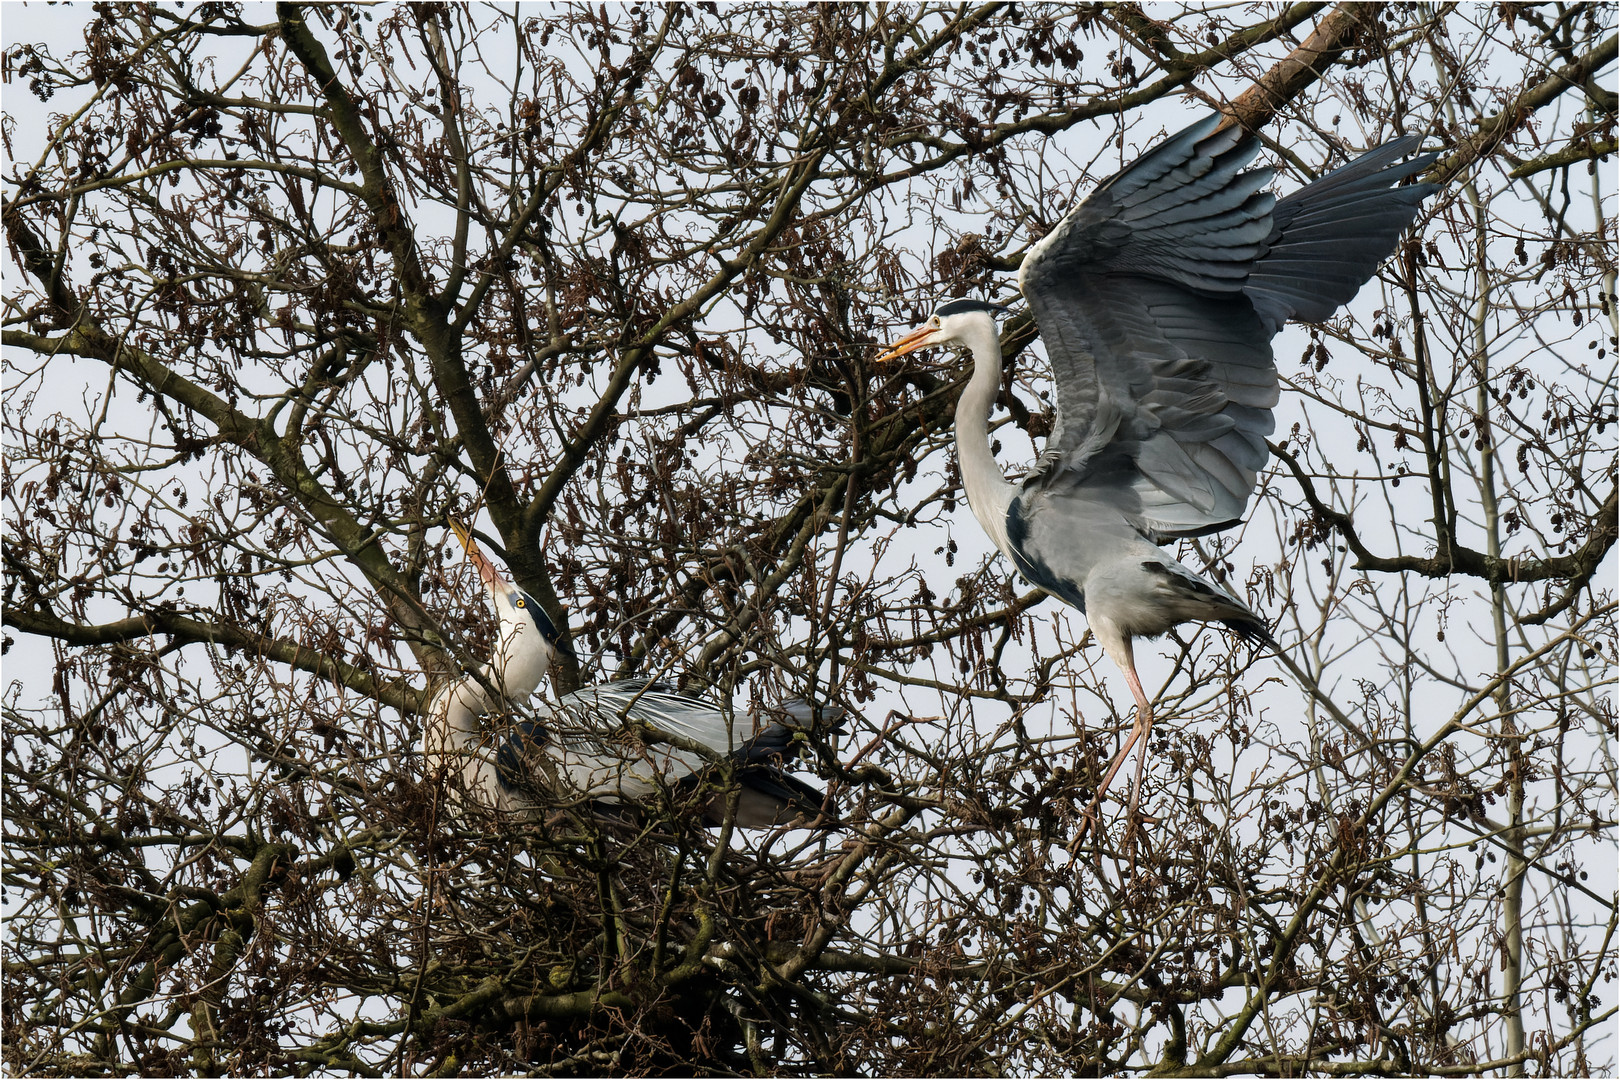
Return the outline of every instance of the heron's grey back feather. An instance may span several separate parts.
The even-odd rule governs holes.
[[[720,758],[731,757],[740,767],[737,776],[745,791],[738,813],[739,825],[770,825],[819,806],[823,794],[781,770],[795,752],[795,731],[822,732],[838,727],[843,711],[794,701],[781,710],[781,718],[765,723],[758,731],[746,715],[728,713],[715,705],[673,691],[665,685],[638,678],[586,687],[554,702],[535,703],[533,721],[524,723],[501,750],[504,782],[515,788],[551,771],[564,790],[553,794],[594,800],[633,801],[662,790],[677,791],[694,787],[702,773]],[[544,755],[547,767],[530,770],[525,766],[536,755]]]
[[[1429,157],[1390,167],[1419,141],[1408,138],[1380,147],[1279,202],[1259,189],[1271,179],[1270,169],[1244,170],[1258,144],[1235,127],[1215,131],[1221,117],[1211,116],[1167,140],[1099,187],[1032,248],[1019,271],[1020,286],[1032,307],[1052,366],[1059,419],[1037,467],[1026,477],[1020,499],[1031,516],[1035,499],[1076,499],[1074,518],[1110,507],[1141,535],[1156,541],[1217,531],[1241,520],[1266,454],[1279,389],[1269,340],[1288,317],[1322,319],[1351,297],[1381,261],[1434,186],[1389,187],[1426,167]]]

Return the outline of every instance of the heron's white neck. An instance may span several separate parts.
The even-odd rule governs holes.
[[[503,620],[495,653],[476,675],[467,675],[442,683],[428,709],[428,720],[423,733],[424,753],[468,752],[484,744],[487,739],[481,719],[485,714],[525,702],[548,672],[552,651],[534,626],[518,626]]]
[[[534,625],[502,619],[499,630],[500,638],[490,662],[484,666],[483,673],[487,680],[502,690],[510,703],[519,705],[534,692],[548,672],[551,660],[551,648]]]
[[[423,753],[430,755],[466,751],[476,747],[483,738],[479,718],[487,709],[487,693],[475,677],[464,676],[442,682],[427,707],[422,739]]]
[[[1000,550],[1010,555],[1005,516],[1016,492],[1015,486],[1007,482],[992,453],[989,432],[989,416],[1000,385],[1002,370],[999,336],[992,319],[986,318],[970,325],[960,332],[958,340],[967,347],[973,358],[972,375],[956,406],[955,429],[959,465],[968,502],[978,521]]]

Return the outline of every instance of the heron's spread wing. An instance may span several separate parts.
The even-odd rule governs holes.
[[[1286,320],[1322,321],[1349,300],[1394,247],[1399,235],[1410,225],[1423,201],[1438,188],[1433,183],[1411,184],[1396,189],[1391,186],[1426,169],[1439,155],[1429,154],[1394,164],[1420,146],[1422,137],[1412,136],[1385,143],[1278,202],[1273,213],[1273,231],[1266,244],[1266,252],[1247,279],[1243,289],[1273,336]]]
[[[1097,359],[1098,404],[1088,430],[1066,426],[1054,434],[1028,486],[1058,495],[1085,486],[1092,498],[1105,497],[1138,531],[1154,536],[1195,535],[1230,525],[1241,517],[1259,469],[1264,465],[1278,387],[1270,350],[1253,309],[1193,294],[1176,285],[1148,278],[1103,275],[1080,277],[1046,293],[1037,309],[1044,330],[1057,328],[1046,340],[1056,370],[1072,342]]]
[[[1155,539],[1212,532],[1240,521],[1265,456],[1279,389],[1269,338],[1290,317],[1322,319],[1351,297],[1390,249],[1432,186],[1389,187],[1426,166],[1428,158],[1388,167],[1416,145],[1412,139],[1389,143],[1280,202],[1260,189],[1272,178],[1270,169],[1244,171],[1257,146],[1236,127],[1215,132],[1220,117],[1212,116],[1166,141],[1098,188],[1030,250],[1020,271],[1020,284],[1037,320],[1052,365],[1059,421],[1026,488],[1056,495],[1084,488],[1088,502],[1114,508],[1133,528]]]
[[[1020,286],[1026,296],[1043,292],[1051,282],[1079,274],[1112,273],[1139,274],[1171,281],[1202,292],[1238,293],[1271,233],[1274,196],[1261,190],[1272,178],[1271,169],[1241,171],[1257,152],[1257,144],[1235,127],[1211,134],[1220,118],[1213,115],[1165,141],[1100,186],[1072,210],[1027,255],[1020,269]]]

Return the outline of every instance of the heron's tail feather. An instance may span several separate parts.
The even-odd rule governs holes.
[[[805,825],[814,822],[836,823],[837,817],[826,805],[825,792],[769,765],[741,770],[738,775],[740,788],[735,821],[741,827],[760,828],[789,824],[800,818]],[[720,792],[711,799],[704,812],[704,820],[712,826],[723,823],[727,811],[728,795]],[[682,782],[695,786],[700,778],[693,776]]]
[[[1275,649],[1280,649],[1280,645],[1272,635],[1268,626],[1257,617],[1252,619],[1236,618],[1222,619],[1223,624],[1243,641],[1254,646],[1265,645]]]

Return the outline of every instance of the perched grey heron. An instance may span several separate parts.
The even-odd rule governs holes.
[[[504,738],[485,729],[485,717],[511,712],[529,700],[559,653],[570,652],[539,603],[510,582],[480,550],[465,526],[450,522],[498,611],[499,625],[489,661],[477,672],[444,683],[430,700],[425,717],[422,749],[430,768],[445,767],[463,795],[476,804],[527,820],[538,819],[545,809],[575,801],[602,804],[635,802],[663,789],[679,797],[700,791],[728,761],[737,787],[736,825],[763,828],[823,814],[824,793],[786,772],[786,765],[806,744],[804,736],[832,731],[842,720],[842,711],[792,700],[747,738],[733,732],[733,714],[650,680],[625,680],[587,687],[551,703],[535,702],[524,719]],[[701,804],[700,815],[708,824],[722,824],[727,813],[728,792],[717,791]]]
[[[1418,148],[1420,136],[1388,142],[1280,200],[1260,189],[1272,179],[1272,169],[1242,170],[1257,152],[1257,141],[1215,115],[1162,142],[1095,190],[1028,251],[1019,271],[1019,287],[1031,307],[1049,358],[1056,390],[1057,423],[1035,466],[1017,484],[1007,482],[991,450],[988,422],[1003,371],[995,305],[969,299],[947,302],[878,359],[883,362],[932,345],[954,345],[970,353],[974,369],[954,412],[956,444],[966,498],[984,530],[1028,581],[1084,612],[1094,637],[1123,673],[1137,706],[1137,719],[1087,809],[1082,834],[1133,745],[1142,746],[1126,816],[1133,828],[1153,712],[1134,665],[1132,638],[1160,636],[1183,621],[1222,622],[1244,639],[1273,644],[1266,625],[1246,604],[1160,550],[1171,539],[1211,534],[1240,523],[1268,451],[1279,387],[1270,341],[1287,320],[1322,321],[1352,298],[1390,252],[1435,184],[1394,185],[1417,174],[1436,157],[1431,154],[1395,164]]]

